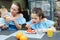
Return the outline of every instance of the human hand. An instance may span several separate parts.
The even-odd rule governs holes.
[[[28,29],[29,31],[31,28],[30,24],[27,24],[26,26]]]
[[[5,24],[0,24],[0,28],[1,27]]]

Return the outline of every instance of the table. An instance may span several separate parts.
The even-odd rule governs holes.
[[[5,30],[7,31],[1,31],[0,34],[0,40],[17,40],[15,36],[17,35],[15,34],[19,32],[23,32],[23,34],[27,36],[29,40],[60,40],[60,30],[59,32],[55,32],[53,37],[48,37],[46,33],[34,34],[29,34],[25,32],[27,31],[23,30],[13,31],[9,31]]]
[[[29,40],[41,40],[41,38],[46,34],[41,32],[40,34],[29,34],[24,30],[12,31],[6,31],[8,30],[0,32],[0,39],[3,40],[17,40],[15,36],[17,35],[15,34],[19,32],[23,32],[23,34],[27,36]]]
[[[46,33],[41,40],[60,40],[60,31],[56,32],[55,32],[53,36],[54,37],[48,37]]]

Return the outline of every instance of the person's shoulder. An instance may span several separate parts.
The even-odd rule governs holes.
[[[23,16],[22,12],[19,16],[22,17],[23,17]]]
[[[45,22],[49,20],[47,18],[43,18],[40,23],[44,23]]]
[[[1,17],[0,19],[5,19]]]
[[[56,23],[52,20],[49,20],[47,19],[46,18],[45,23],[49,24],[53,24]]]
[[[31,20],[26,23],[27,24],[33,24],[32,21],[33,20]]]
[[[1,17],[0,20],[4,21],[3,20],[5,19]]]
[[[23,19],[23,17],[24,19],[23,14],[18,14],[18,18],[21,19]]]
[[[40,23],[53,23],[55,22],[46,18],[44,18],[44,20]]]
[[[10,17],[11,13],[12,12],[8,12],[7,16],[8,14]]]
[[[52,20],[48,20],[48,19],[45,21],[50,22],[55,22]]]

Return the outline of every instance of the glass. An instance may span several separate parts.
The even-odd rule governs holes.
[[[47,32],[47,36],[49,37],[53,37],[53,33],[54,34],[52,29],[48,29]]]

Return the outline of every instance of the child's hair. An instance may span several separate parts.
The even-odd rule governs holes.
[[[41,8],[33,8],[32,11],[33,14],[36,14],[40,17],[45,18],[44,14]]]
[[[7,8],[3,5],[2,4],[1,13],[3,14],[7,14],[8,12]]]
[[[19,2],[14,1],[12,4],[14,4],[18,6],[19,8],[18,7],[19,12],[17,13],[21,13],[21,6]]]

